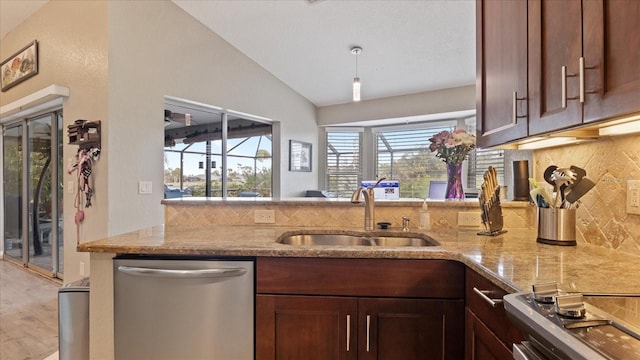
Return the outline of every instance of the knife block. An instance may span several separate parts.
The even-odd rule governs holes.
[[[488,226],[487,231],[483,231],[476,233],[479,235],[495,236],[508,232],[505,230],[503,230],[503,218],[499,194],[500,190],[499,186],[492,197],[493,200],[490,206],[484,210],[481,208],[485,213],[486,222],[484,226]]]

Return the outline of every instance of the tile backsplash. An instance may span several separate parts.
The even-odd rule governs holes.
[[[640,135],[627,135],[626,136],[608,137],[585,143],[534,151],[534,170],[533,177],[539,182],[544,182],[543,173],[548,166],[568,167],[574,165],[585,169],[588,177],[595,182],[596,186],[583,197],[577,211],[577,241],[591,243],[599,246],[640,256],[640,215],[626,213],[627,180],[640,180]]]

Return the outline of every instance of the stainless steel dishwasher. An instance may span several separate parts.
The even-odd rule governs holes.
[[[115,358],[119,360],[136,359],[206,359],[239,360],[254,358],[254,300],[255,296],[254,261],[245,259],[231,260],[174,257],[122,256],[114,258],[114,268]]]

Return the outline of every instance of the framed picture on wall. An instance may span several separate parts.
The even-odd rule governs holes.
[[[0,77],[1,91],[3,92],[37,74],[38,72],[38,42],[34,40],[34,41],[26,46],[16,53],[11,56],[0,64]]]
[[[294,140],[290,140],[289,145],[289,171],[306,172],[312,172],[312,144],[304,142]]]

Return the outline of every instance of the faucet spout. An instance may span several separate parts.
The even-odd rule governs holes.
[[[385,178],[380,178],[374,186],[367,188],[358,187],[352,196],[351,201],[353,203],[360,203],[362,195],[364,198],[365,205],[364,222],[364,227],[365,231],[371,231],[375,229],[375,203],[374,188],[378,186]]]

